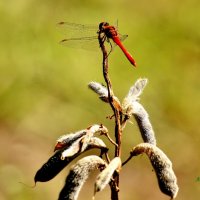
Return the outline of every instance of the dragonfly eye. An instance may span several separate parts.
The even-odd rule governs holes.
[[[107,22],[101,22],[99,25],[99,30],[103,30],[104,25],[105,26],[109,26],[109,23]]]

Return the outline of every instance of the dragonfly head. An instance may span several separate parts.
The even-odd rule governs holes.
[[[105,25],[106,26],[109,26],[109,23],[107,22],[101,22],[99,25],[99,29],[100,31],[104,30]]]

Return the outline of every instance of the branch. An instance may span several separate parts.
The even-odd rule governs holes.
[[[101,50],[102,50],[103,56],[103,73],[104,79],[106,83],[108,91],[108,100],[111,107],[114,113],[115,121],[115,137],[117,146],[115,146],[115,157],[120,157],[121,153],[121,136],[122,130],[121,126],[122,118],[122,109],[120,105],[121,104],[116,103],[115,99],[114,98],[114,94],[112,89],[112,85],[110,79],[108,75],[108,54],[104,44],[104,35],[103,35],[99,32],[98,38]],[[111,199],[114,200],[119,200],[118,195],[119,189],[118,191],[119,185],[119,174],[115,174],[113,177],[115,184],[110,184],[111,190]]]

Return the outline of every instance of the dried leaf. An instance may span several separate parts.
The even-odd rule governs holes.
[[[106,167],[98,176],[95,183],[95,190],[94,188],[95,193],[103,190],[110,181],[114,172],[115,172],[115,170],[119,171],[121,167],[121,161],[120,157],[115,157]]]
[[[105,162],[99,157],[94,155],[91,156],[89,156],[85,157],[77,162],[71,169],[66,179],[65,185],[61,191],[59,196],[59,200],[76,200],[83,185],[87,179],[93,169],[98,168],[105,166]]]
[[[146,143],[142,143],[133,148],[134,149],[130,152],[132,156],[136,156],[143,153],[146,153],[150,160],[153,167],[155,171],[160,189],[163,193],[171,197],[171,199],[174,199],[177,195],[179,189],[177,183],[177,179],[172,168],[172,164],[168,157],[166,156],[164,152],[154,145],[153,145]]]

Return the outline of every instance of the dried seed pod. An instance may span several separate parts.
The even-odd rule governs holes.
[[[90,82],[88,85],[88,87],[98,94],[99,96],[103,96],[108,97],[108,91],[106,87],[101,84],[97,82]]]
[[[88,127],[86,130],[87,133],[86,134],[82,139],[81,141],[82,143],[81,151],[83,152],[87,147],[91,139],[94,135],[95,134],[104,134],[108,133],[108,129],[105,126],[101,125],[95,124],[93,125]]]
[[[99,157],[94,155],[91,156],[88,156],[83,158],[76,163],[71,169],[66,179],[65,185],[61,191],[59,195],[59,200],[76,200],[83,185],[87,179],[93,169],[103,167],[105,166],[105,162]]]
[[[108,103],[109,103],[108,91],[106,87],[99,83],[95,82],[90,82],[88,85],[88,87],[98,94],[100,99],[105,102]],[[121,105],[119,99],[115,96],[113,96],[113,102],[115,105],[115,107],[118,107],[121,111]]]
[[[106,167],[97,177],[95,184],[94,195],[97,192],[102,191],[110,181],[112,177],[113,174],[116,170],[119,171],[121,167],[121,161],[120,157],[115,157]]]
[[[134,116],[136,120],[142,136],[144,142],[150,143],[151,144],[156,145],[156,140],[153,128],[149,119],[148,113],[146,111],[143,106],[139,103],[135,101],[136,102],[132,102],[132,113]]]
[[[42,166],[36,173],[36,174],[34,178],[35,183],[38,182],[45,182],[51,180],[53,178],[65,167],[74,159],[79,155],[76,155],[72,157],[68,158],[64,160],[61,160],[62,151],[58,151],[51,157],[50,157],[48,161],[44,164]]]
[[[76,154],[81,151],[81,147],[82,145],[81,140],[86,136],[84,136],[78,139],[73,143],[72,142],[71,146],[68,147],[70,148],[65,149],[62,153],[61,159],[63,160],[64,159],[68,157],[74,156]]]
[[[132,103],[132,102],[140,100],[139,99],[139,97],[142,93],[148,81],[148,79],[138,79],[135,83],[130,89],[127,95],[123,101],[122,105],[123,109],[123,110],[127,110]]]
[[[86,150],[87,150],[95,148],[101,149],[101,154],[103,154],[108,151],[108,149],[105,144],[101,139],[96,137],[92,137],[88,142],[87,146],[85,146]],[[85,150],[84,148],[81,148],[81,151],[84,152]]]
[[[130,152],[132,156],[136,156],[143,153],[146,153],[150,160],[153,167],[155,171],[160,189],[163,193],[171,197],[171,199],[174,199],[177,195],[179,189],[177,183],[177,179],[172,168],[172,164],[168,157],[164,154],[164,152],[154,145],[146,143],[142,143],[133,148],[134,149]]]
[[[79,151],[80,151],[80,141],[82,141],[81,145],[82,144],[83,145],[82,150],[83,151],[87,148],[88,142],[89,142],[91,137],[93,137],[93,135],[97,133],[101,134],[105,134],[109,132],[108,131],[106,127],[102,125],[95,124],[91,126],[90,126],[86,129],[79,131],[73,134],[64,135],[59,138],[55,147],[55,150],[64,149],[66,150],[62,153],[62,158],[72,156]]]
[[[85,135],[88,132],[85,130],[80,130],[82,131],[77,131],[79,132],[64,135],[58,138],[57,142],[55,146],[55,149],[53,150],[57,150],[62,149],[68,147],[75,141]]]
[[[87,131],[88,136],[89,134],[92,135],[99,133],[100,134],[104,134],[108,133],[108,129],[104,126],[102,124],[98,125],[99,124],[95,124],[91,126],[90,126],[86,129]]]
[[[94,145],[92,145],[92,142],[96,141],[97,143],[97,139],[93,139],[94,134],[98,133],[101,134],[107,134],[108,132],[107,128],[106,127],[102,125],[95,124],[91,126],[90,126],[84,131],[83,131],[85,135],[82,136],[78,139],[72,143],[71,144],[68,148],[63,151],[61,159],[65,159],[66,157],[70,157],[76,154],[77,153],[81,153],[88,149],[89,148],[99,148],[103,149],[104,148],[100,146],[98,147]],[[105,145],[102,140],[101,145]],[[100,143],[100,138],[99,141]]]
[[[109,103],[109,101],[108,96],[99,96],[99,100],[100,98],[103,102],[108,103]]]
[[[62,152],[62,154],[61,159],[65,159],[65,158],[73,156],[78,153],[82,153],[87,150],[94,148],[96,148],[100,149],[104,152],[107,152],[108,150],[108,149],[105,144],[102,140],[96,137],[90,137],[88,141],[88,136],[86,135],[76,141],[68,148]]]
[[[89,142],[88,145],[89,147],[93,147],[93,146],[97,148],[107,148],[105,143],[104,143],[102,139],[101,141],[101,139],[96,137],[92,137]]]

